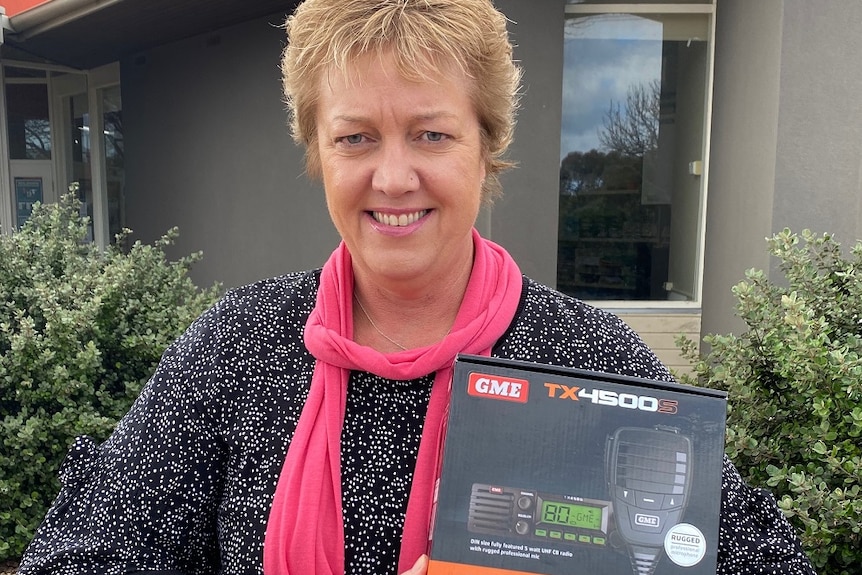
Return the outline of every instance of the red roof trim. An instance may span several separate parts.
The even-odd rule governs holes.
[[[11,17],[35,7],[49,2],[52,0],[0,0],[0,4],[5,8],[7,17]]]

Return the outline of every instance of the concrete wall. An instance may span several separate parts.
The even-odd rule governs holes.
[[[822,3],[803,0],[785,0],[781,60],[781,85],[777,143],[773,230],[778,231],[785,227],[800,232],[803,228],[832,233],[845,245],[853,244],[862,231],[862,184],[859,179],[862,162],[862,36],[862,3],[855,0],[828,0]]]
[[[769,264],[763,239],[771,232],[777,142],[783,0],[720,0],[717,5],[712,132],[707,203],[707,221],[705,243],[702,328],[705,333],[724,333],[739,330],[743,325],[733,314],[735,300],[730,288],[743,278],[745,270],[752,267],[763,268]]]
[[[764,239],[787,226],[799,233],[803,228],[834,233],[843,244],[852,245],[862,234],[862,80],[862,38],[857,31],[862,18],[862,3],[851,0],[829,0],[815,3],[804,0],[719,0],[717,8],[715,87],[703,298],[703,333],[739,332],[746,326],[731,314],[736,302],[730,288],[743,279],[746,268],[771,269]],[[780,274],[772,268],[771,277],[781,282]]]
[[[289,137],[280,86],[279,57],[284,44],[283,33],[277,26],[284,18],[278,15],[154,49],[120,62],[127,159],[126,185],[128,224],[142,240],[150,241],[172,226],[179,226],[181,235],[173,253],[181,255],[204,249],[204,259],[193,271],[193,279],[205,285],[217,280],[233,286],[289,271],[319,266],[337,244],[337,235],[327,215],[322,189],[304,178],[302,152]]]
[[[520,166],[503,176],[504,197],[497,201],[491,216],[491,238],[508,249],[525,274],[548,285],[555,286],[559,200],[560,140],[562,105],[563,37],[565,0],[496,0],[495,4],[513,23],[510,28],[515,46],[515,56],[525,69],[523,94],[516,132],[510,155]]]

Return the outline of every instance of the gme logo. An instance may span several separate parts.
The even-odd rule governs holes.
[[[529,381],[523,379],[505,378],[501,376],[488,375],[479,373],[471,373],[468,382],[468,394],[472,396],[483,397],[522,403],[526,403],[528,398]]]
[[[658,516],[637,513],[635,516],[635,524],[642,526],[655,527],[659,527],[660,520]]]

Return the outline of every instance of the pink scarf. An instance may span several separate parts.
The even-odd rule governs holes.
[[[473,238],[475,251],[473,268],[463,301],[450,333],[437,345],[390,354],[383,354],[353,342],[352,301],[353,279],[350,255],[343,243],[332,255],[323,268],[316,304],[305,327],[305,344],[316,360],[309,395],[298,422],[277,486],[267,526],[264,550],[264,571],[266,575],[339,575],[345,573],[340,464],[340,443],[349,374],[353,370],[369,372],[388,379],[409,380],[436,372],[426,416],[405,519],[398,573],[406,571],[427,549],[441,427],[448,403],[453,361],[457,353],[489,355],[492,347],[510,325],[520,300],[522,279],[519,269],[507,252],[497,245],[480,237],[474,229]]]

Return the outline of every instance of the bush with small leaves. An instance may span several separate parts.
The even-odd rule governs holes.
[[[737,314],[748,326],[741,335],[711,335],[704,338],[710,352],[700,357],[693,342],[683,337],[677,341],[683,352],[693,363],[693,375],[682,376],[683,381],[726,390],[730,397],[726,451],[750,483],[770,488],[778,499],[779,506],[799,530],[806,549],[820,575],[857,575],[862,561],[862,365],[862,241],[846,253],[830,234],[818,236],[805,229],[800,237],[787,229],[767,240],[770,253],[777,258],[783,279],[771,282],[763,271],[749,270],[744,281],[734,287]]]
[[[177,232],[173,229],[151,246],[137,242],[125,249],[114,246],[101,250],[86,240],[88,220],[78,216],[78,201],[67,195],[59,204],[36,206],[29,220],[18,232],[0,236],[0,561],[19,558],[60,487],[56,472],[75,436],[86,434],[100,440],[105,439],[136,397],[167,346],[219,295],[219,285],[199,290],[187,275],[190,266],[201,258],[199,253],[169,262],[163,249],[174,241]],[[117,246],[127,243],[128,230],[117,240]]]

